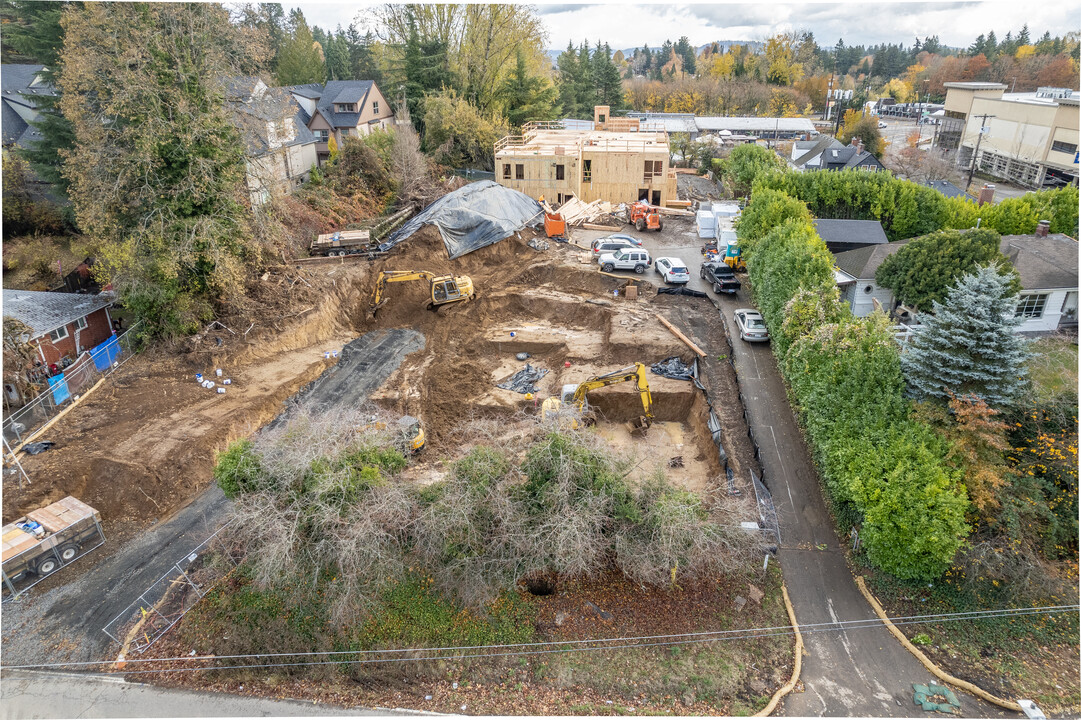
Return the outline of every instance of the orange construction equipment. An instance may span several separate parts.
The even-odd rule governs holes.
[[[634,224],[637,230],[641,232],[646,229],[655,230],[661,230],[663,225],[658,208],[644,201],[640,201],[630,205],[629,218],[630,223]]]
[[[546,234],[548,238],[566,238],[566,223],[562,216],[558,213],[552,213],[546,212],[544,223]]]

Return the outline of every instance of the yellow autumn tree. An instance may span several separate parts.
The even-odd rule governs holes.
[[[883,86],[882,92],[885,96],[892,97],[896,102],[901,103],[911,102],[915,99],[915,95],[912,84],[899,78],[893,78]]]
[[[329,134],[327,147],[329,155],[329,162],[334,163],[338,157],[339,151],[338,145],[333,134]]]
[[[736,60],[734,56],[730,51],[725,53],[713,55],[708,66],[708,74],[712,77],[718,79],[729,79],[733,76],[735,68]]]
[[[1024,62],[1033,57],[1035,53],[1035,46],[1027,44],[1019,46],[1015,54],[1015,59],[1019,62]]]

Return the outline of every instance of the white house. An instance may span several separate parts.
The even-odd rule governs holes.
[[[1078,326],[1078,241],[1062,234],[1007,235],[1001,238],[1000,249],[1019,273],[1022,288],[1015,313],[1024,319],[1017,332],[1045,333]],[[905,240],[881,245],[872,245],[835,254],[837,283],[843,300],[849,303],[854,315],[864,318],[873,311],[875,299],[886,312],[894,310],[895,302],[892,291],[875,283],[875,272],[885,259],[909,242]]]

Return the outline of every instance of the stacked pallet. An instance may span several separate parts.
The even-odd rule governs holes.
[[[35,537],[19,528],[14,524],[4,525],[2,532],[2,562],[5,562],[32,548],[39,542]]]
[[[96,519],[100,523],[100,514],[89,506],[75,498],[69,496],[48,506],[29,512],[26,517],[4,526],[2,530],[2,561],[6,562],[40,543],[43,548],[50,548],[56,544],[55,533],[70,529],[77,532],[92,525]],[[46,531],[45,537],[40,540],[18,527],[18,523],[24,522],[28,519],[39,523]],[[71,537],[68,532],[64,537]]]

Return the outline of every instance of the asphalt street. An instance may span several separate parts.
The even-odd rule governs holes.
[[[392,716],[406,713],[388,710],[348,709],[305,701],[244,696],[227,693],[200,692],[162,688],[151,685],[129,682],[117,676],[19,671],[6,671],[0,679],[0,720],[26,720],[32,718],[164,718],[189,717],[298,717],[321,716]]]
[[[749,414],[749,421],[760,448],[760,466],[778,512],[782,540],[778,556],[799,624],[804,625],[876,618],[873,611],[856,587],[825,504],[819,479],[788,400],[770,344],[742,342],[734,333],[732,314],[738,308],[754,308],[746,283],[736,296],[717,296],[699,276],[702,242],[691,225],[684,245],[673,247],[670,231],[663,247],[651,233],[636,233],[653,256],[679,257],[686,263],[692,278],[688,287],[706,292],[726,320],[732,339],[734,364]],[[913,701],[913,683],[929,683],[934,678],[882,625],[870,628],[810,633],[803,636],[806,646],[801,677],[804,691],[791,693],[783,702],[782,713],[789,716],[844,716],[907,717],[925,714]],[[1015,715],[959,691],[963,715],[971,717],[1003,717]],[[651,269],[644,277],[658,286],[664,283]]]

